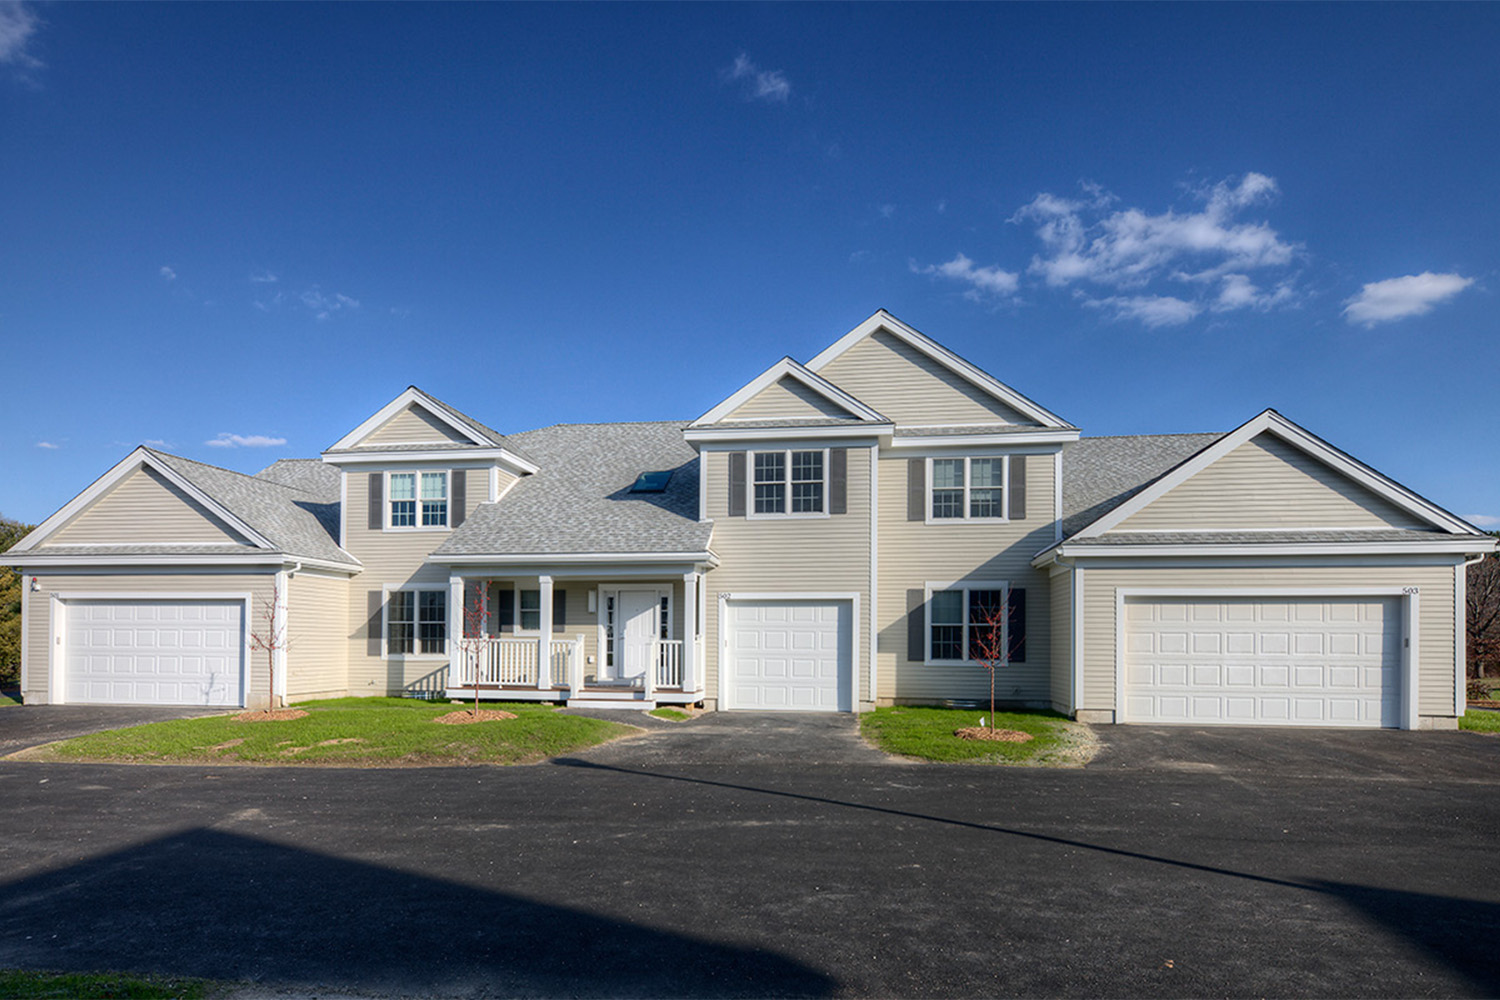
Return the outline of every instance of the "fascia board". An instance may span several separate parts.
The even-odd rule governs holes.
[[[789,440],[848,439],[874,444],[880,438],[889,436],[892,425],[860,424],[849,426],[787,427],[768,428],[764,427],[726,427],[721,424],[710,427],[684,430],[685,440],[691,443],[724,442],[779,442]]]
[[[1082,433],[1076,430],[1062,431],[1045,430],[1037,433],[1026,433],[1014,432],[990,435],[959,435],[908,437],[894,437],[891,443],[892,448],[912,450],[929,447],[938,448],[961,446],[991,446],[1002,448],[1013,445],[1019,447],[1042,444],[1063,444],[1077,441]]]
[[[352,576],[362,572],[363,564],[340,563],[291,555],[285,553],[253,551],[244,555],[210,554],[161,554],[139,553],[115,555],[102,554],[84,555],[42,552],[6,554],[19,556],[9,564],[21,567],[59,567],[104,568],[124,566],[140,567],[151,566],[290,567],[299,564],[305,567],[333,571]]]
[[[1065,543],[1045,551],[1032,560],[1035,567],[1058,559],[1081,558],[1131,558],[1147,556],[1365,555],[1394,555],[1436,553],[1457,555],[1476,554],[1494,550],[1494,540],[1469,537],[1430,542],[1384,543],[1365,542],[1349,543],[1195,544],[1168,544],[1136,545]]]
[[[809,361],[805,367],[815,373],[877,330],[883,329],[1012,408],[1049,427],[1060,428],[1073,426],[1060,417],[995,378],[919,331],[881,309]]]
[[[382,452],[376,451],[336,454],[325,453],[320,457],[324,463],[339,466],[352,466],[367,465],[384,467],[394,464],[421,464],[444,463],[450,466],[481,466],[487,462],[499,461],[524,474],[534,474],[541,468],[507,449],[499,448],[477,448],[473,449],[419,452],[403,451]]]
[[[865,421],[887,423],[888,419],[847,392],[788,357],[784,357],[690,424],[692,428],[717,423],[764,389],[785,377],[792,377],[810,389]]]

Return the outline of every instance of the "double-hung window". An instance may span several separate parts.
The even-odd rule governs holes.
[[[518,598],[518,631],[539,633],[541,628],[541,611],[540,590],[518,590],[517,594]]]
[[[1008,661],[1008,624],[1005,612],[1005,590],[1003,584],[982,584],[930,591],[927,604],[929,617],[927,661],[964,662],[992,659]]]
[[[446,654],[448,593],[444,590],[401,590],[388,593],[386,608],[386,627],[387,655],[441,655]]]
[[[811,450],[753,451],[752,509],[755,515],[816,515],[826,512],[826,453],[823,449]]]
[[[1003,520],[1007,518],[1005,499],[1008,458],[1000,457],[935,458],[930,460],[930,494],[928,510],[930,521],[978,520]]]
[[[394,528],[409,527],[448,527],[448,473],[444,471],[424,472],[392,472],[388,474],[389,506],[389,525]]]

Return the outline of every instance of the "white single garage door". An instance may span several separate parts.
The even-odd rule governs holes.
[[[244,602],[239,600],[72,600],[65,602],[65,698],[68,703],[162,705],[240,706],[244,704]]]
[[[1152,596],[1125,599],[1124,722],[1157,723],[1394,727],[1400,725],[1400,604],[1397,598],[1181,598]]]
[[[781,600],[732,600],[727,603],[728,654],[721,698],[725,708],[751,710],[852,711],[852,611],[850,601]]]

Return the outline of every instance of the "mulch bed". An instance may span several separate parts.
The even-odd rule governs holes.
[[[456,725],[469,724],[480,722],[513,719],[517,718],[516,714],[502,710],[479,710],[477,714],[471,709],[455,710],[432,720],[440,724]]]
[[[1472,707],[1490,709],[1500,709],[1500,701],[1494,700],[1481,700],[1471,699],[1467,701],[1467,706]]]
[[[961,739],[1002,742],[1019,743],[1030,741],[1034,738],[1032,734],[1019,731],[1004,729],[993,729],[986,727],[968,727],[955,730],[954,735]]]
[[[240,713],[232,717],[232,721],[243,722],[282,721],[306,717],[308,713],[300,709],[281,709],[273,711],[267,711],[253,710]]]

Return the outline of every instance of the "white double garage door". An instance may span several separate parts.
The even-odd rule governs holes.
[[[142,599],[116,600],[72,599],[61,602],[62,700],[71,704],[244,706],[245,676],[245,601],[241,599]]]
[[[770,597],[762,599],[729,599],[724,603],[723,622],[725,654],[720,679],[720,708],[750,710],[848,712],[853,710],[853,653],[854,601],[850,599],[790,599]]]
[[[1123,644],[1121,722],[1158,723],[1393,727],[1402,724],[1402,598],[1378,596],[1237,597],[1137,596],[1122,599],[1121,637]]]

